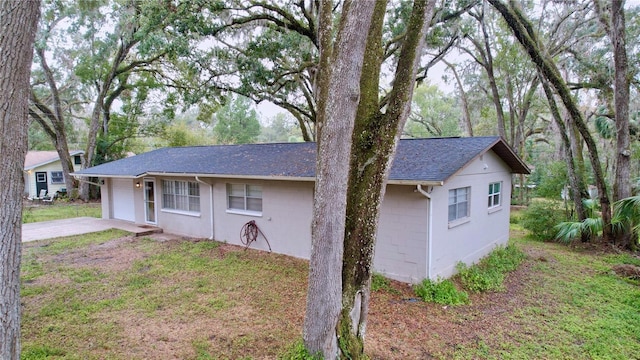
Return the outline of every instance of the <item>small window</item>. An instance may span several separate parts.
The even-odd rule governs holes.
[[[75,155],[74,158],[74,164],[77,165],[81,165],[81,159],[80,155]]]
[[[258,213],[262,213],[262,190],[261,186],[242,184],[227,184],[228,208],[230,210],[248,211]]]
[[[490,183],[489,185],[488,198],[488,208],[490,208],[500,206],[501,202],[501,182],[496,182],[494,183]]]
[[[171,180],[162,180],[162,209],[177,210],[189,212],[200,212],[200,206],[199,183],[194,182]]]
[[[52,170],[50,179],[52,184],[59,184],[64,183],[63,171],[53,171]]]
[[[448,221],[451,222],[455,220],[461,219],[469,216],[469,203],[470,187],[461,188],[450,190],[449,191]]]
[[[36,181],[40,183],[46,182],[46,173],[42,172],[38,173],[36,173]]]

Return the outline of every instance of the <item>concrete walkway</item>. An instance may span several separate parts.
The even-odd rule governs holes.
[[[23,224],[22,229],[22,241],[24,242],[77,235],[107,230],[114,228],[124,230],[132,233],[138,236],[143,236],[152,233],[162,232],[162,229],[156,227],[145,225],[140,225],[120,220],[102,219],[90,217],[79,217],[67,219]]]

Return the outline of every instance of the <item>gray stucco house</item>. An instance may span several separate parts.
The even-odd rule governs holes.
[[[240,244],[240,229],[253,219],[270,242],[261,237],[250,246],[258,249],[267,250],[302,258],[310,258],[311,228],[316,152],[316,143],[280,143],[164,148],[79,171],[75,175],[99,177],[101,185],[103,217],[159,226],[170,233]],[[512,173],[530,173],[527,167],[500,137],[473,137],[469,138],[440,138],[401,140],[390,174],[382,207],[374,263],[375,270],[397,280],[414,283],[426,278],[448,277],[455,273],[455,266],[460,261],[470,264],[484,256],[496,246],[508,242]]]

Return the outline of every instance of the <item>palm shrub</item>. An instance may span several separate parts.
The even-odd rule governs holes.
[[[583,199],[582,202],[587,213],[588,217],[582,221],[572,221],[562,222],[555,226],[556,235],[555,239],[561,242],[568,243],[572,241],[583,237],[591,241],[600,236],[603,230],[603,223],[601,218],[598,213],[597,202],[592,199]]]
[[[619,200],[614,203],[613,210],[612,224],[614,232],[620,233],[627,229],[631,229],[635,241],[631,244],[633,248],[637,249],[640,244],[640,240],[639,236],[640,232],[640,196],[638,195]]]

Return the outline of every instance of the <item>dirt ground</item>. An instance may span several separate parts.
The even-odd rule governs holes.
[[[509,333],[527,331],[511,318],[516,310],[525,306],[531,297],[526,296],[525,284],[535,285],[536,279],[532,268],[538,262],[554,262],[553,256],[541,250],[526,250],[529,257],[518,270],[508,276],[504,292],[484,294],[470,294],[471,304],[459,307],[428,304],[416,300],[414,292],[409,285],[392,281],[393,291],[374,291],[369,314],[365,349],[372,359],[418,359],[445,358],[461,345],[479,344],[491,347],[498,346],[486,339],[509,338]],[[224,354],[222,358],[240,358],[271,359],[283,352],[286,345],[301,337],[306,295],[306,277],[292,286],[278,288],[277,292],[285,294],[286,304],[279,304],[283,311],[261,312],[249,302],[237,301],[232,309],[211,314],[185,314],[174,308],[157,309],[153,316],[145,316],[129,310],[101,313],[102,321],[111,323],[122,331],[122,335],[117,341],[119,349],[108,349],[110,358],[115,353],[118,358],[176,359],[197,357],[193,339],[204,342],[201,346],[216,359],[216,350]],[[55,255],[54,261],[73,267],[83,268],[88,266],[99,269],[105,273],[118,273],[131,268],[135,261],[145,258],[145,252],[134,244],[140,240],[130,237],[124,237],[109,242]],[[217,257],[223,257],[230,253],[241,252],[254,259],[262,258],[271,254],[223,244],[211,255]],[[166,243],[168,247],[179,246],[179,242],[190,241],[161,234],[156,236],[156,241]],[[34,280],[42,285],[48,285],[67,280],[49,276],[44,276]],[[290,259],[293,265],[305,267],[307,262],[297,259]]]

